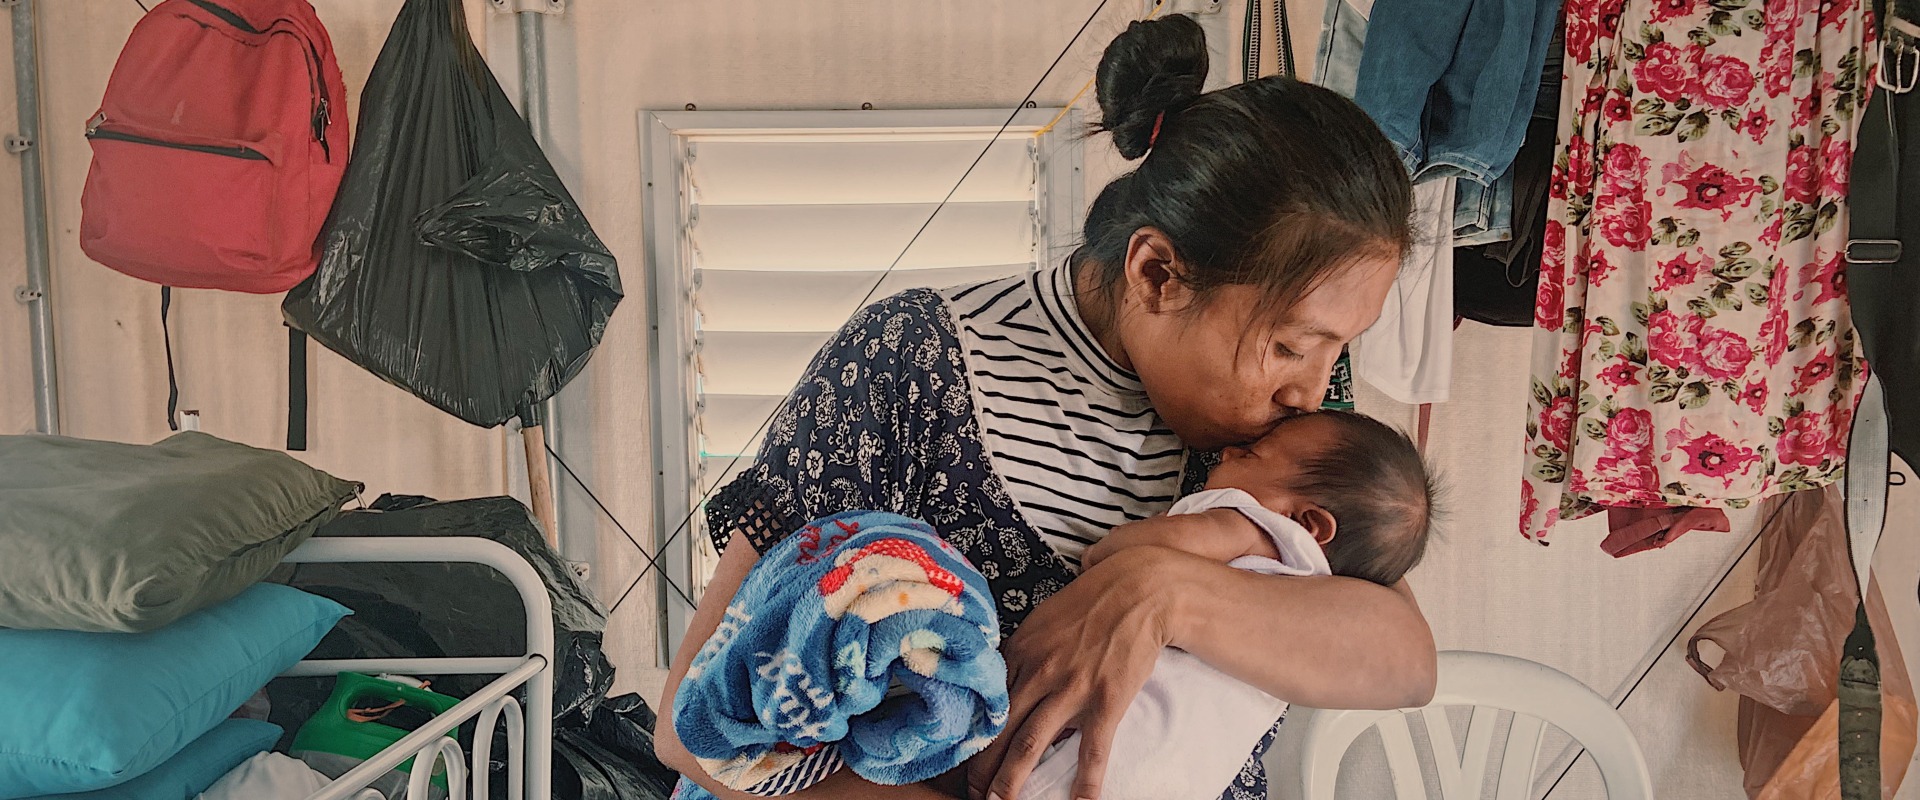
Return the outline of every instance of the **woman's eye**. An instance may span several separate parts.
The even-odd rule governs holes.
[[[1276,349],[1279,355],[1290,360],[1302,360],[1305,356],[1284,344],[1276,343]]]

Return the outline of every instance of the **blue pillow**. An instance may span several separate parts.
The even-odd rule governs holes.
[[[105,789],[145,774],[218,725],[266,683],[310,652],[348,609],[332,601],[281,585],[258,584],[229,600],[186,616],[163,628],[140,633],[114,633],[0,629],[0,761],[0,800]]]
[[[284,732],[279,726],[251,719],[228,719],[191,743],[179,753],[145,774],[112,787],[90,792],[44,796],[35,800],[186,800],[197,796],[248,759],[271,748]]]

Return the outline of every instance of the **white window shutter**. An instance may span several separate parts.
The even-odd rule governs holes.
[[[986,146],[993,131],[872,131],[694,136],[686,176],[698,209],[687,225],[697,318],[700,453],[705,464],[701,493],[724,477],[717,468],[736,455],[751,458],[758,445],[757,431],[820,349],[861,305],[914,287],[941,287],[990,279],[1034,268],[1036,256],[1036,162],[1027,135],[1002,138]]]

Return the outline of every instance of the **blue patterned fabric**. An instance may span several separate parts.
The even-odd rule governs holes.
[[[927,780],[949,771],[991,743],[1008,721],[1007,677],[995,611],[983,577],[925,523],[885,512],[853,511],[811,522],[767,551],[749,573],[717,629],[696,656],[675,697],[674,717],[681,742],[713,777],[731,788],[759,795],[789,794],[817,783],[839,762],[874,784],[900,785]],[[905,691],[888,691],[896,681]]]
[[[1074,574],[1024,519],[984,452],[959,334],[938,293],[916,288],[873,304],[858,312],[819,353],[771,422],[756,461],[707,502],[707,523],[717,547],[723,551],[737,530],[762,554],[808,521],[855,509],[882,510],[927,522],[983,575],[997,610],[1002,636],[1011,635],[1036,605],[1065,586]],[[1271,731],[1222,800],[1262,800],[1268,795],[1261,758],[1272,742]],[[1190,458],[1183,493],[1200,489],[1211,458]]]

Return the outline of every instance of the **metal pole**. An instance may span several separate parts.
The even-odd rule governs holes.
[[[519,49],[519,72],[521,88],[521,112],[537,142],[545,146],[551,146],[547,96],[543,14],[530,11],[520,11],[515,14]],[[554,519],[550,536],[561,554],[571,560],[578,560],[576,552],[580,548],[566,536],[570,528],[567,522],[566,504],[555,487],[552,499]],[[557,394],[544,402],[542,410],[545,445],[557,453],[564,452],[564,438],[560,403]],[[550,476],[556,476],[550,459],[543,454],[539,466]],[[559,482],[550,480],[548,485],[557,487]],[[536,466],[529,460],[529,472]]]
[[[14,66],[17,97],[19,134],[7,138],[7,150],[20,155],[25,227],[26,285],[16,290],[16,299],[28,306],[31,335],[32,363],[37,429],[44,434],[59,434],[60,428],[54,335],[50,291],[50,266],[42,159],[40,146],[38,66],[33,0],[10,0],[1,4],[11,6]]]
[[[539,12],[521,11],[516,14],[519,49],[519,65],[522,100],[522,111],[536,139],[545,144],[549,140],[543,17]]]

